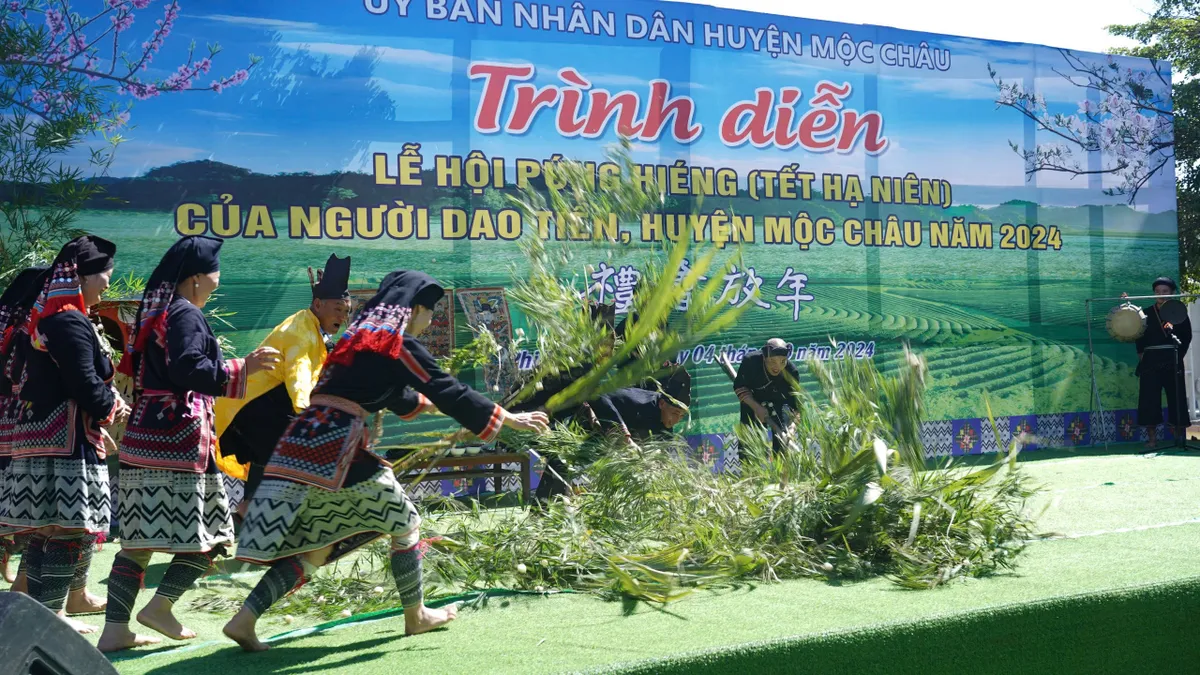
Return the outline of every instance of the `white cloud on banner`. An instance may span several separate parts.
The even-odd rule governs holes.
[[[455,67],[457,61],[464,69],[467,65],[451,55],[439,53],[427,50],[400,48],[359,43],[307,42],[296,41],[280,42],[280,48],[348,58],[352,58],[364,50],[372,50],[381,62],[390,64],[424,68],[444,72],[451,72]]]
[[[442,88],[397,82],[384,78],[375,77],[370,81],[389,95],[414,96],[448,96],[451,90],[447,88]],[[393,97],[393,101],[398,106],[404,102]]]
[[[201,16],[187,15],[191,18],[199,18],[228,24],[252,26],[281,30],[310,31],[319,31],[321,27],[317,23],[265,18],[218,14]]]

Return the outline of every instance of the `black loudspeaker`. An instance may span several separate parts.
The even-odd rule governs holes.
[[[117,675],[117,671],[102,653],[49,610],[25,594],[0,591],[0,675]]]

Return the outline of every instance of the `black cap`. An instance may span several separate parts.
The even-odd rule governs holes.
[[[764,357],[786,356],[790,353],[786,342],[780,338],[772,338],[763,346],[762,353]]]
[[[684,366],[679,366],[674,369],[660,381],[662,392],[668,397],[668,401],[673,405],[687,409],[691,404],[691,376]]]
[[[1177,292],[1178,287],[1175,281],[1168,277],[1163,276],[1158,278],[1153,282],[1152,289],[1155,289],[1159,286],[1166,286],[1170,287],[1173,293]]]
[[[348,287],[351,267],[351,257],[339,258],[335,255],[331,255],[327,261],[323,272],[318,274],[318,281],[312,287],[314,299],[349,299]]]

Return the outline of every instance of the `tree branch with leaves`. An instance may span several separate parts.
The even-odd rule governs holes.
[[[1149,70],[1122,66],[1112,55],[1102,62],[1093,62],[1065,49],[1060,51],[1064,64],[1051,70],[1078,89],[1081,97],[1073,114],[1058,112],[1052,114],[1044,94],[1021,83],[1003,79],[989,63],[989,74],[998,89],[996,105],[1015,110],[1034,122],[1037,130],[1053,137],[1052,141],[1025,149],[1010,141],[1010,147],[1025,160],[1027,177],[1042,172],[1064,173],[1071,176],[1110,175],[1120,179],[1120,185],[1105,191],[1111,195],[1125,195],[1132,204],[1148,181],[1172,164],[1175,146],[1169,64],[1151,59]],[[1100,168],[1088,167],[1088,154],[1100,155]]]
[[[165,77],[151,77],[151,67],[176,25],[182,8],[177,0],[168,1],[138,51],[121,51],[138,19],[148,14],[152,0],[105,0],[94,14],[79,14],[67,0],[0,0],[0,190],[0,226],[0,284],[22,265],[46,260],[61,241],[80,233],[70,226],[77,212],[102,189],[92,179],[108,173],[118,145],[125,140],[120,131],[129,124],[132,103],[166,93],[208,91],[217,93],[246,81],[259,59],[251,55],[246,66],[206,83],[201,81],[211,70],[220,45],[207,45],[206,56],[198,56],[195,42],[189,47],[186,59]],[[68,153],[89,142],[86,158],[68,161]]]

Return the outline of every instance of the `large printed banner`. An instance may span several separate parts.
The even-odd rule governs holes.
[[[118,273],[147,274],[174,236],[203,233],[225,237],[221,304],[234,312],[234,343],[244,350],[309,299],[305,270],[334,253],[353,256],[354,283],[368,287],[397,267],[423,268],[454,289],[502,288],[523,271],[519,237],[573,238],[552,212],[524,220],[507,198],[544,180],[546,168],[564,157],[589,162],[599,182],[616,170],[604,154],[622,135],[630,138],[638,175],[661,186],[667,207],[633,222],[601,221],[597,233],[613,241],[580,266],[596,295],[626,311],[648,256],[691,224],[696,240],[743,251],[744,263],[724,278],[725,302],[751,305],[738,328],[683,355],[696,380],[692,435],[725,433],[736,419],[737,401],[713,358],[725,350],[737,357],[776,335],[793,344],[793,359],[870,358],[886,371],[899,361],[905,341],[928,359],[932,370],[927,441],[933,453],[975,453],[995,443],[983,424],[985,391],[1006,435],[1032,429],[1051,443],[1083,444],[1120,436],[1123,412],[1135,406],[1134,349],[1110,340],[1097,316],[1095,373],[1104,414],[1092,395],[1085,299],[1148,292],[1153,277],[1177,272],[1176,215],[1167,64],[1048,48],[715,9],[701,5],[627,0],[294,0],[290,2],[207,0],[186,7],[160,60],[185,59],[188,38],[222,44],[221,64],[261,56],[242,84],[214,92],[154,96],[136,103],[130,140],[120,147],[104,194],[80,225],[119,242]]]

